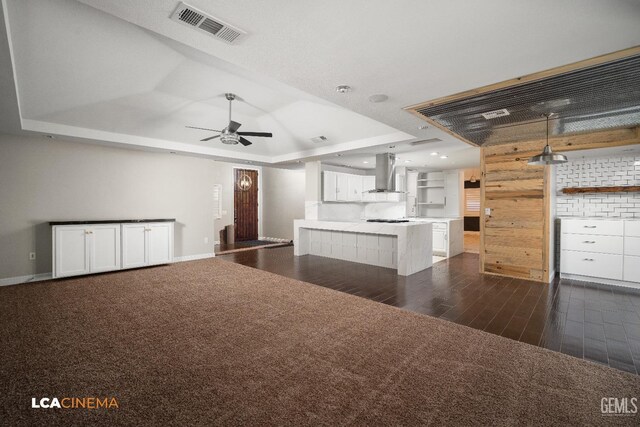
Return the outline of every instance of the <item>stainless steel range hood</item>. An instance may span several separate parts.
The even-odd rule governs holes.
[[[384,153],[382,154],[376,154],[376,160],[375,189],[367,192],[371,193],[399,193],[396,189],[395,166],[395,154],[391,153]]]

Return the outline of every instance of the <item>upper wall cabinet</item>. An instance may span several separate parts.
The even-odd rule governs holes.
[[[369,191],[375,189],[375,176],[366,176],[328,171],[323,173],[322,185],[323,201],[330,202],[399,202],[404,200],[404,193],[369,193]],[[404,176],[396,174],[396,185],[399,190],[403,192],[404,186]]]

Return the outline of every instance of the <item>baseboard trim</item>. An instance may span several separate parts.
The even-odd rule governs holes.
[[[48,273],[44,273],[32,275],[19,276],[7,278],[0,279],[0,286],[8,286],[13,285],[30,283],[53,279],[52,278],[52,273],[50,272]],[[191,261],[215,257],[215,254],[211,253],[205,253],[203,254],[191,255],[179,257],[174,257],[173,262],[180,262]],[[123,269],[121,270],[113,270],[116,271],[124,271],[129,269]],[[80,277],[78,276],[68,276],[71,277]]]
[[[0,279],[0,286],[7,286],[19,284],[23,284],[36,282],[41,281],[48,280],[52,278],[52,273],[40,273],[42,274],[29,275],[13,277],[8,278]]]
[[[174,257],[174,262],[180,262],[191,261],[215,257],[215,253],[203,253],[205,254],[190,255],[179,257]]]
[[[640,283],[620,280],[602,278],[598,278],[589,276],[578,275],[574,274],[560,273],[560,278],[565,279],[603,284],[615,286],[618,286],[635,289],[640,289]]]

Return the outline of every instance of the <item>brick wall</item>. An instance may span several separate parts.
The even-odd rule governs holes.
[[[557,216],[586,217],[640,218],[640,193],[609,193],[575,194],[567,195],[560,193],[564,187],[584,187],[640,185],[640,156],[617,156],[602,158],[589,158],[571,161],[567,163],[556,166],[556,181],[557,189],[556,212]]]

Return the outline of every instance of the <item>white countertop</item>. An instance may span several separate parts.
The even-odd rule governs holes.
[[[415,221],[400,223],[391,223],[369,222],[365,220],[353,221],[339,221],[311,220],[302,219],[294,221],[294,226],[298,227],[340,231],[345,231],[376,234],[398,235],[398,231],[426,225],[424,221]]]

